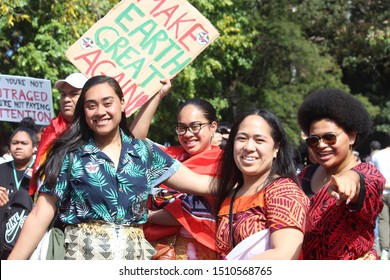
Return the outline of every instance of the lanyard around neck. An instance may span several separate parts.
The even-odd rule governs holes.
[[[236,187],[233,192],[233,194],[231,198],[230,206],[229,211],[229,228],[230,236],[232,244],[232,249],[234,248],[236,244],[234,239],[233,222],[233,214],[234,200],[238,191],[241,187],[242,186],[236,186]]]
[[[16,168],[14,164],[14,161],[10,162],[12,163],[13,170],[14,180],[15,181],[17,190],[19,190],[20,186],[24,176],[24,172],[21,179],[19,181],[18,178]],[[33,162],[31,162],[26,169],[26,170],[31,167],[32,163]]]

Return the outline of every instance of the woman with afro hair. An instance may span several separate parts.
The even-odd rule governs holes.
[[[378,259],[376,252],[373,248],[375,221],[383,206],[381,199],[384,183],[384,178],[374,166],[368,163],[357,163],[353,154],[353,150],[370,132],[372,125],[371,119],[363,104],[351,95],[337,89],[319,89],[308,95],[301,105],[298,112],[298,121],[301,128],[307,137],[305,141],[314,158],[316,163],[305,168],[299,175],[303,189],[310,199],[310,206],[307,219],[306,231],[303,246],[304,259]]]

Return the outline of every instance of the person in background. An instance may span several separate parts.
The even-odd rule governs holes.
[[[383,190],[383,194],[382,199],[384,206],[382,210],[378,216],[378,231],[380,252],[380,260],[389,260],[390,234],[390,136],[388,133],[386,142],[389,143],[384,149],[380,150],[373,154],[371,159],[371,163],[377,167],[381,173],[385,178],[386,182]]]
[[[373,155],[380,150],[381,150],[381,143],[379,141],[373,140],[372,142],[371,140],[370,147],[370,154],[366,157],[364,161],[368,163],[370,163]]]
[[[0,155],[1,153],[0,160],[0,164],[10,161],[13,159],[9,149],[9,146],[7,145],[2,145],[0,148]]]
[[[218,125],[216,132],[215,131],[214,136],[212,139],[212,145],[218,146],[222,149],[224,148],[227,142],[230,132],[230,124],[227,122],[219,122]]]
[[[42,138],[43,132],[46,127],[45,125],[37,125],[36,128],[37,143],[37,147],[38,147],[40,143]]]
[[[165,186],[161,186],[161,190],[152,196],[150,204],[152,210],[149,215],[148,222],[144,227],[145,238],[154,244],[161,243],[173,244],[176,252],[176,259],[183,260],[195,259],[193,260],[220,259],[215,243],[215,223],[212,212],[212,199],[171,190]],[[215,109],[208,101],[197,98],[193,98],[181,104],[178,110],[176,132],[181,146],[160,147],[171,156],[180,161],[187,167],[200,174],[215,176],[215,166],[222,150],[217,146],[212,145],[212,140],[217,128],[217,118]],[[165,91],[161,91],[148,102],[142,108],[131,125],[131,130],[136,138],[146,138],[152,118],[160,102],[167,93],[169,88]]]
[[[29,117],[26,117],[22,119],[20,123],[21,126],[26,126],[30,128],[36,135],[37,140],[37,144],[40,142],[42,133],[44,128],[44,126],[36,124],[33,118]]]
[[[161,183],[185,193],[190,192],[199,195],[212,194],[211,177],[194,173],[179,162],[168,155],[150,141],[132,138],[126,122],[124,97],[121,87],[114,78],[105,76],[94,76],[86,82],[77,103],[73,122],[69,129],[55,140],[49,151],[47,159],[38,170],[38,175],[45,178],[44,185],[40,188],[38,200],[26,220],[16,244],[8,259],[28,259],[47,229],[57,210],[59,211],[59,218],[65,225],[65,260],[75,259],[150,259],[156,251],[144,238],[142,228],[148,217],[147,200],[152,189]],[[70,154],[73,154],[72,167],[68,180],[68,169]]]
[[[378,141],[374,140],[370,142],[370,153],[364,160],[365,162],[373,164],[372,163],[372,156],[381,149],[381,143]],[[379,240],[379,231],[378,226],[379,224],[378,219],[377,217],[375,230],[374,232],[375,236],[374,247],[378,255],[381,255],[382,258],[380,247]],[[380,215],[379,213],[378,217]],[[384,207],[385,209],[385,204]]]
[[[375,221],[383,206],[381,199],[385,179],[374,165],[356,162],[353,152],[354,148],[370,133],[372,125],[371,119],[367,111],[361,103],[351,95],[337,89],[321,89],[313,92],[306,97],[298,111],[298,122],[306,137],[305,141],[314,158],[315,164],[306,167],[299,175],[303,189],[310,199],[310,206],[308,214],[306,232],[303,247],[304,259],[320,260],[325,259],[377,259],[377,254],[373,248]]]
[[[35,132],[24,124],[23,124],[14,130],[10,137],[9,144],[10,150],[13,160],[0,164],[0,208],[4,208],[9,206],[9,202],[13,196],[17,195],[17,197],[21,199],[31,206],[32,206],[32,199],[28,194],[28,189],[32,171],[32,166],[34,162],[34,151],[36,147],[36,137]],[[22,226],[25,218],[23,212],[11,217],[12,221],[0,219],[1,228],[6,227],[4,234],[8,236],[9,244],[13,244],[12,239],[17,238],[17,234]],[[4,249],[3,244],[0,244],[0,259],[5,260],[10,253],[10,249]],[[4,209],[0,209],[0,213],[3,213]],[[3,235],[0,239],[3,243]],[[29,211],[32,209],[25,209]]]
[[[279,119],[268,110],[260,109],[255,109],[244,113],[238,117],[232,126],[230,134],[218,167],[219,180],[217,181],[216,211],[218,224],[216,236],[216,240],[223,257],[227,259],[298,259],[301,254],[309,200],[299,186],[294,163],[292,150],[288,142],[286,134]],[[234,257],[236,245],[242,244],[253,237],[257,237],[251,242],[247,242],[251,246],[258,243],[259,249],[252,248],[243,257],[240,252],[238,257]],[[266,237],[262,239],[263,233]],[[264,245],[259,241],[263,240]]]
[[[38,125],[36,124],[34,120],[30,117],[26,117],[22,119],[20,123],[20,126],[24,126],[28,127],[35,133],[36,137],[36,146],[34,149],[34,161],[35,159],[35,154],[39,145],[43,131],[43,130],[45,127],[46,126]]]
[[[50,124],[44,129],[41,135],[41,139],[36,154],[36,159],[33,168],[33,175],[30,183],[29,194],[33,196],[37,194],[39,177],[37,179],[36,172],[45,159],[47,151],[50,146],[54,141],[72,122],[76,104],[79,98],[82,88],[87,80],[87,77],[80,73],[72,73],[63,80],[57,80],[54,86],[60,91],[60,112],[57,117],[51,120]]]
[[[361,163],[362,162],[360,157],[360,153],[358,151],[354,150],[352,152],[355,158],[355,160],[357,163]]]
[[[22,125],[15,129],[11,135],[9,143],[10,147],[10,152],[13,160],[0,164],[0,182],[0,207],[5,205],[8,200],[8,195],[15,191],[20,190],[28,191],[29,183],[32,174],[33,156],[36,145],[36,134],[28,127]]]

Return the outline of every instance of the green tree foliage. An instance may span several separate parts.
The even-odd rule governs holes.
[[[150,133],[150,138],[161,143],[167,142],[175,143],[174,129],[178,105],[185,100],[197,96],[209,100],[217,109],[220,120],[232,121],[232,106],[228,96],[239,96],[237,113],[253,106],[268,108],[282,119],[289,137],[295,144],[299,144],[300,133],[296,120],[296,112],[304,97],[314,89],[324,87],[338,87],[352,93],[362,100],[377,123],[377,130],[388,128],[390,104],[385,102],[389,100],[389,12],[388,1],[340,0],[188,0],[220,31],[220,36],[174,79],[171,91],[158,108]],[[3,0],[0,4],[0,55],[3,62],[0,67],[0,73],[29,76],[49,79],[53,82],[76,70],[68,61],[64,53],[93,23],[106,14],[118,1],[78,0],[49,1],[37,0]],[[55,103],[57,107],[58,92],[54,89]],[[381,111],[379,106],[384,104],[386,109]]]
[[[323,53],[330,54],[342,70],[342,82],[349,87],[351,93],[357,96],[361,95],[367,97],[366,105],[373,117],[382,118],[377,114],[385,114],[385,109],[381,113],[380,107],[390,99],[390,29],[389,25],[390,1],[374,0],[367,1],[363,0],[304,0],[299,7],[299,16],[302,20],[301,25],[308,39],[316,43]],[[374,129],[383,131],[384,127],[378,124]]]
[[[22,0],[18,1],[6,0],[0,6],[0,12],[2,15],[0,22],[0,36],[1,41],[0,50],[0,59],[4,62],[0,69],[0,73],[12,75],[27,76],[49,79],[54,83],[57,79],[66,77],[69,74],[77,70],[68,60],[65,55],[65,51],[72,44],[91,26],[100,18],[104,16],[113,6],[117,1],[88,1],[84,0],[62,1],[45,1],[41,0],[37,1]],[[56,110],[58,110],[58,104],[59,94],[57,90],[53,88],[54,96],[54,105]]]

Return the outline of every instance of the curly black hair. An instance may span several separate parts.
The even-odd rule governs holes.
[[[355,147],[371,132],[372,126],[372,122],[371,118],[363,104],[353,96],[339,89],[319,89],[312,92],[305,98],[298,111],[298,122],[302,131],[307,135],[309,135],[310,127],[313,121],[327,118],[335,122],[339,126],[343,128],[346,133],[356,132],[357,136],[353,146]]]

